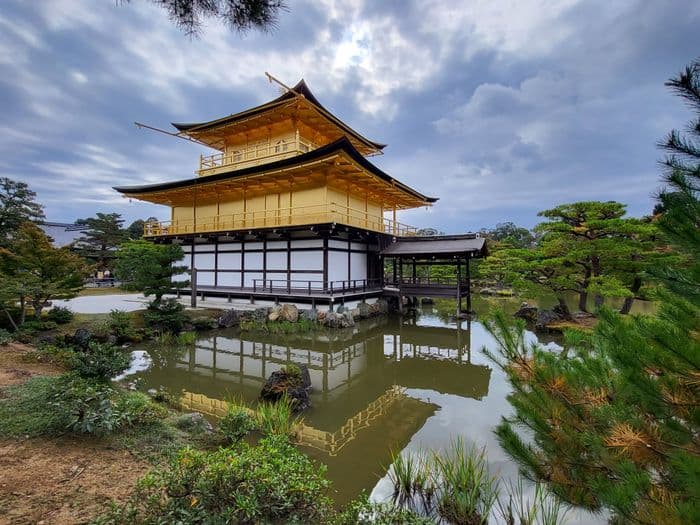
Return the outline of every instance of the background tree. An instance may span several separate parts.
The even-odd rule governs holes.
[[[279,12],[286,9],[286,3],[282,0],[150,0],[156,5],[166,10],[170,19],[182,30],[189,35],[198,35],[204,20],[208,18],[218,19],[234,30],[244,32],[251,29],[266,30],[274,29],[279,16]],[[126,4],[131,0],[123,0]]]
[[[42,311],[51,300],[72,298],[76,296],[82,288],[88,271],[83,260],[65,248],[55,248],[48,237],[34,223],[24,222],[19,228],[9,247],[0,249],[0,283],[4,287],[5,313],[9,315],[8,301],[20,306],[20,319],[13,321],[14,326],[20,325],[24,322],[26,306],[32,305],[37,320],[41,318]]]
[[[493,229],[482,229],[480,233],[491,241],[495,241],[515,248],[525,248],[532,247],[535,242],[535,237],[531,231],[526,228],[517,226],[512,222],[498,223]]]
[[[669,191],[661,195],[665,211],[659,225],[679,253],[692,263],[662,272],[669,288],[657,290],[658,312],[655,316],[621,316],[603,308],[600,321],[592,334],[567,333],[567,351],[557,353],[526,343],[522,324],[514,327],[501,312],[488,325],[499,344],[498,355],[490,355],[506,373],[514,390],[508,399],[515,409],[515,416],[503,419],[496,432],[500,442],[529,478],[544,481],[564,500],[591,510],[609,509],[614,523],[673,524],[700,523],[700,338],[700,319],[698,262],[700,213],[697,184],[700,177],[700,155],[685,155],[683,161],[673,156],[667,160]],[[700,118],[700,66],[697,62],[668,84],[676,91],[695,101],[694,108]],[[683,151],[692,152],[691,139],[674,132],[665,148],[681,146]]]
[[[138,219],[133,222],[126,228],[127,234],[129,239],[135,240],[143,238],[144,231],[144,227],[147,222],[157,221],[156,217],[150,217],[145,220],[141,219]]]
[[[104,270],[109,268],[109,263],[113,258],[117,247],[128,238],[128,233],[122,226],[124,222],[120,214],[114,213],[106,214],[98,212],[94,218],[79,219],[76,224],[86,225],[87,229],[85,233],[76,243],[76,247],[81,255],[87,259],[95,262],[99,270]]]
[[[3,176],[0,180],[0,246],[7,246],[12,236],[18,229],[23,222],[30,221],[40,221],[45,218],[42,206],[35,201],[36,193],[31,191],[26,183],[15,181]]]
[[[131,240],[122,244],[116,254],[116,268],[117,276],[126,284],[122,285],[127,289],[142,291],[146,297],[155,296],[150,306],[158,308],[164,295],[175,289],[184,288],[189,284],[187,280],[179,280],[174,278],[188,272],[188,267],[179,264],[184,257],[184,252],[178,244],[156,244],[142,240]]]
[[[545,291],[556,294],[561,306],[565,307],[564,294],[571,292],[578,295],[578,310],[587,312],[589,295],[594,294],[597,309],[603,304],[604,297],[626,297],[622,312],[629,312],[634,298],[640,291],[645,270],[655,263],[669,265],[676,262],[677,256],[670,254],[660,242],[658,229],[652,221],[625,217],[625,205],[615,202],[601,202],[591,201],[566,204],[538,213],[549,220],[536,225],[535,230],[541,234],[534,248],[512,248],[504,241],[492,251],[491,261],[485,261],[482,270],[485,274],[507,279],[507,283],[525,292]]]

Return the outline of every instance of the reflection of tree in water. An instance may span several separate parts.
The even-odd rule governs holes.
[[[185,358],[186,354],[190,351],[194,344],[185,345],[171,344],[152,343],[145,348],[149,355],[152,361],[151,369],[169,369],[174,367]]]

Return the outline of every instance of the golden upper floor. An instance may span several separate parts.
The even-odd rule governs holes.
[[[215,154],[200,156],[200,165],[197,171],[200,176],[217,174],[227,170],[239,169],[268,163],[302,154],[344,138],[348,140],[357,151],[366,156],[380,153],[385,146],[364,137],[337,118],[321,105],[303,80],[277,98],[267,103],[227,117],[200,123],[173,123],[180,135],[218,150]]]

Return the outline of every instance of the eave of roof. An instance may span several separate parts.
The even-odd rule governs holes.
[[[476,252],[484,255],[486,249],[484,237],[478,237],[474,234],[467,234],[463,235],[453,235],[422,237],[404,237],[389,245],[380,254],[391,257],[394,256],[413,256],[420,257],[438,255],[453,255]]]
[[[242,119],[247,118],[264,112],[295,98],[294,93],[287,91],[279,97],[266,103],[244,111],[224,117],[210,121],[195,123],[171,123],[177,130],[186,134],[204,131],[223,125],[230,124]],[[349,134],[353,135],[363,142],[379,150],[385,149],[386,144],[379,143],[368,139],[353,129],[338,118],[325,108],[312,93],[302,78],[291,90],[301,95],[313,105],[326,117]]]
[[[426,196],[414,189],[396,180],[369,161],[359,152],[346,137],[341,137],[337,141],[300,155],[269,163],[207,176],[198,177],[176,181],[136,186],[123,186],[113,187],[114,190],[126,195],[143,194],[186,187],[204,185],[289,167],[320,159],[335,153],[344,152],[361,167],[388,183],[427,203],[435,203],[439,198]]]

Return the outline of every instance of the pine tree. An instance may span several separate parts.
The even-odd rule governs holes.
[[[109,261],[111,261],[118,246],[128,238],[128,232],[123,227],[124,220],[122,219],[120,214],[114,213],[107,214],[101,213],[97,213],[95,217],[77,220],[76,223],[87,226],[85,234],[76,243],[76,247],[81,255],[90,261],[94,261],[100,270],[108,269]]]
[[[497,313],[488,325],[498,342],[498,353],[489,355],[505,371],[514,390],[509,398],[516,415],[503,419],[496,432],[502,446],[518,462],[525,476],[548,483],[552,491],[567,502],[592,510],[608,509],[615,523],[672,524],[700,523],[700,307],[698,303],[698,265],[700,206],[698,199],[700,164],[697,137],[673,132],[664,146],[673,153],[667,160],[669,190],[660,196],[664,210],[659,226],[673,243],[676,251],[691,263],[661,273],[668,286],[657,293],[658,309],[656,316],[621,316],[603,307],[600,321],[592,334],[569,332],[563,352],[558,353],[525,343],[523,325],[515,325],[502,313]],[[700,117],[700,62],[696,62],[668,84],[690,102]],[[700,118],[690,128],[691,135],[700,130]]]
[[[2,176],[0,179],[0,246],[7,246],[23,222],[30,221],[38,222],[45,218],[42,206],[35,201],[36,193],[29,189],[28,185],[22,182],[18,182]]]

